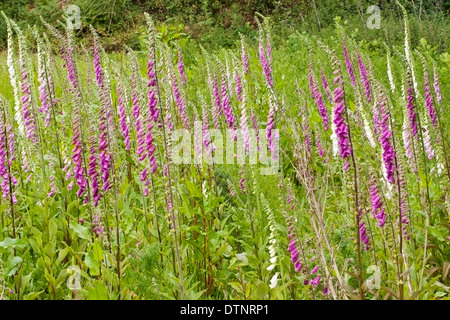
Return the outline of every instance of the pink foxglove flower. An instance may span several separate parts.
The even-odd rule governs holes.
[[[320,114],[322,118],[323,126],[325,131],[328,130],[328,116],[326,108],[324,104],[321,92],[319,90],[317,85],[314,80],[312,66],[312,60],[310,60],[309,71],[308,75],[310,90],[311,96],[315,101],[317,105]]]
[[[386,219],[385,211],[383,207],[382,208],[382,204],[380,196],[378,192],[377,186],[373,177],[370,181],[370,200],[372,207],[372,214],[374,218],[378,220],[378,225],[379,227],[383,227]]]
[[[296,272],[300,271],[302,267],[302,264],[299,258],[299,252],[297,246],[297,244],[292,233],[291,232],[292,228],[290,227],[289,226],[288,231],[289,232],[288,236],[290,239],[288,250],[290,252],[291,258],[291,262],[294,266]]]
[[[414,106],[414,102],[413,87],[411,86],[411,82],[409,78],[408,78],[406,84],[407,82],[407,106],[408,114],[412,136],[415,137],[418,131],[417,116]]]
[[[436,114],[433,105],[433,97],[429,86],[428,75],[429,74],[425,74],[424,77],[424,86],[425,102],[426,108],[427,110],[433,126],[436,127]]]
[[[434,66],[433,71],[434,80],[433,84],[436,95],[436,99],[438,104],[440,105],[442,100],[442,98],[440,90],[439,81],[437,73],[437,69],[436,66]]]
[[[177,63],[179,73],[180,73],[181,80],[183,85],[185,85],[187,80],[187,77],[185,71],[185,67],[182,54],[180,48],[178,48],[178,65]]]
[[[348,73],[349,74],[352,86],[354,87],[356,86],[356,82],[352,63],[349,57],[347,47],[346,47],[344,39],[343,38],[342,43],[343,51],[345,59],[345,62]]]
[[[359,52],[357,52],[357,57],[358,65],[365,90],[366,94],[367,101],[370,103],[371,101],[371,92],[370,83],[368,77],[366,68],[361,59]]]
[[[259,44],[259,56],[261,65],[269,88],[273,88],[274,84],[272,79],[271,68],[268,59],[269,52],[265,52],[262,38],[260,35]],[[270,48],[270,45],[267,47]]]
[[[351,147],[349,139],[349,128],[345,121],[346,121],[346,112],[344,104],[344,100],[343,81],[342,76],[340,73],[340,66],[338,61],[336,60],[333,64],[335,70],[334,73],[337,74],[333,83],[337,85],[333,92],[334,96],[334,119],[333,121],[336,127],[335,132],[338,139],[339,153],[342,159],[346,160],[347,157],[351,156]],[[348,165],[344,165],[344,170],[348,169]]]
[[[380,141],[383,151],[382,155],[386,171],[386,178],[390,184],[394,183],[394,177],[395,167],[394,163],[395,153],[390,141],[392,133],[389,127],[389,119],[390,115],[386,111],[384,106],[386,102],[384,96],[379,98],[379,108],[382,115],[381,132]]]
[[[129,150],[130,148],[130,144],[129,129],[127,121],[127,117],[124,104],[123,102],[122,93],[121,87],[119,85],[117,86],[117,90],[119,109],[119,118],[120,126],[125,145],[125,150]]]

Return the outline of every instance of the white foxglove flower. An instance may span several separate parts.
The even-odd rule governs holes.
[[[276,272],[278,273],[274,273],[276,274],[271,278],[269,287],[272,289],[276,287],[278,280],[278,274],[280,273]]]

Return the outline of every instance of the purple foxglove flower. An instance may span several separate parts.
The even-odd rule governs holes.
[[[273,156],[274,152],[275,146],[274,139],[272,129],[274,128],[275,124],[274,120],[275,114],[275,108],[270,103],[270,107],[267,119],[266,130],[268,145],[270,151]]]
[[[408,77],[406,84],[407,82],[407,104],[408,116],[410,121],[410,125],[412,136],[415,137],[418,131],[417,117],[414,106],[414,101],[413,88],[411,85],[410,79]]]
[[[226,83],[226,80],[223,76],[222,81],[221,91],[222,99],[222,104],[224,115],[230,129],[234,130],[235,128],[235,118],[232,111],[230,104],[229,96]]]
[[[94,202],[94,207],[97,207],[101,196],[99,189],[98,175],[99,175],[97,167],[98,166],[97,161],[97,149],[95,135],[93,128],[91,128],[90,133],[91,133],[90,142],[90,151],[88,167],[88,174],[90,178],[91,186],[92,198]]]
[[[187,80],[187,77],[185,72],[185,68],[181,51],[180,47],[178,50],[178,69],[181,79],[183,85],[185,85]]]
[[[311,274],[315,274],[318,270],[319,266],[317,265],[311,270]]]
[[[252,107],[251,114],[251,119],[253,130],[255,131],[257,144],[257,150],[260,151],[260,140],[258,126],[257,122],[256,117],[253,111],[253,109]]]
[[[92,231],[96,237],[98,237],[104,234],[104,230],[102,224],[101,225],[101,220],[102,218],[96,214],[95,214],[92,221],[93,227]]]
[[[311,285],[313,285],[317,287],[320,281],[320,276],[318,275],[315,279],[311,280]]]
[[[360,209],[358,213],[360,223],[359,224],[359,233],[361,242],[364,246],[365,250],[368,251],[370,247],[369,238],[367,234],[366,235],[366,230],[365,223],[362,219],[362,212]]]
[[[316,140],[316,145],[318,153],[321,158],[323,158],[323,162],[325,162],[326,161],[324,157],[324,152],[319,138],[317,135]]]
[[[77,196],[79,197],[83,194],[87,187],[87,181],[84,170],[82,158],[82,147],[80,133],[79,128],[80,122],[78,114],[75,114],[74,120],[73,131],[74,135],[73,136],[72,143],[74,147],[72,151],[72,159],[75,167],[74,170],[74,175],[75,181],[79,188],[77,192]]]
[[[123,101],[122,95],[122,91],[120,86],[117,86],[118,101],[119,107],[119,119],[122,135],[124,139],[125,146],[125,150],[129,150],[130,148],[130,143],[129,130],[126,118],[126,114],[125,107]]]
[[[433,105],[433,98],[429,85],[428,79],[428,75],[426,73],[424,76],[424,84],[425,102],[426,108],[430,117],[432,125],[436,128],[436,114]]]
[[[440,105],[442,100],[442,97],[440,91],[439,81],[437,73],[437,69],[435,65],[433,69],[434,73],[434,80],[433,84],[436,95],[436,99],[438,104]]]
[[[242,86],[241,79],[238,73],[236,71],[235,76],[235,80],[236,84],[235,88],[236,94],[238,101],[242,101]]]
[[[239,180],[239,184],[241,192],[244,193],[246,192],[245,186],[244,184],[245,180],[246,179],[242,178]]]
[[[370,200],[372,207],[372,214],[374,219],[377,219],[379,227],[383,227],[386,219],[384,208],[382,208],[382,204],[381,199],[374,179],[373,176],[370,182]]]
[[[291,262],[294,266],[296,272],[300,271],[302,267],[302,264],[299,259],[299,252],[297,246],[297,244],[292,233],[289,233],[287,238],[290,238],[289,246],[288,247],[288,251],[290,252],[291,258]],[[289,232],[290,232],[292,228],[291,225],[288,229]]]
[[[390,142],[390,140],[392,133],[389,128],[389,119],[390,115],[386,111],[384,107],[386,101],[384,96],[379,98],[379,108],[382,115],[381,131],[380,142],[382,147],[383,153],[382,155],[386,171],[386,178],[390,184],[394,183],[394,177],[395,167],[394,163],[395,153],[393,148]]]
[[[259,55],[260,61],[268,86],[272,89],[274,85],[273,82],[271,73],[271,69],[268,61],[266,55],[264,48],[262,39],[260,39],[259,44]]]
[[[364,65],[360,56],[359,52],[356,53],[357,57],[358,65],[360,73],[364,86],[366,94],[367,101],[370,103],[371,101],[371,94],[370,83],[367,75],[367,71]]]
[[[334,80],[334,84],[338,84],[337,85],[333,93],[334,95],[334,101],[335,105],[334,110],[334,119],[333,121],[336,127],[335,132],[338,139],[339,151],[341,158],[345,159],[350,156],[352,151],[351,146],[349,140],[349,128],[345,121],[345,115],[344,96],[342,75],[338,74]],[[334,71],[339,73],[340,73],[339,68]],[[344,171],[345,169],[349,166],[344,166]]]
[[[155,60],[153,56],[153,52],[152,48],[150,48],[148,56],[147,70],[147,74],[149,79],[149,81],[147,85],[149,89],[148,95],[148,99],[149,113],[155,123],[157,123],[159,115],[159,110],[157,107],[156,89],[157,81],[157,77],[154,66],[155,64]]]
[[[322,85],[325,92],[327,96],[330,103],[333,104],[333,99],[330,92],[329,88],[328,81],[324,72],[322,68],[320,69]]]
[[[315,101],[317,105],[320,114],[322,118],[324,129],[325,131],[328,130],[328,116],[326,108],[324,104],[321,92],[319,90],[317,85],[314,80],[312,66],[312,59],[310,62],[308,75],[310,90],[311,96]]]
[[[179,110],[183,124],[185,129],[189,129],[188,120],[186,113],[186,109],[177,84],[175,76],[172,73],[172,86],[173,94]]]
[[[35,123],[34,118],[31,112],[31,86],[28,71],[27,71],[22,53],[20,53],[19,59],[19,63],[21,71],[21,87],[22,95],[21,99],[22,107],[22,113],[23,119],[25,126],[27,138],[33,142],[33,143],[37,143],[38,139],[37,138],[36,127]]]
[[[353,66],[351,61],[349,57],[347,47],[346,47],[344,39],[343,38],[342,43],[343,51],[345,59],[345,62],[348,73],[349,74],[352,86],[354,87],[356,86],[356,82],[353,70]]]

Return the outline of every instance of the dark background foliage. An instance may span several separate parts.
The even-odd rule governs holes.
[[[106,40],[105,47],[109,50],[119,50],[123,44],[136,48],[140,46],[139,29],[144,27],[143,12],[148,12],[165,28],[166,32],[177,32],[213,47],[229,47],[235,44],[239,32],[248,35],[256,34],[255,12],[271,16],[276,36],[284,36],[295,31],[306,31],[310,33],[326,33],[334,27],[334,20],[338,17],[360,31],[358,37],[371,41],[380,37],[382,31],[389,42],[397,42],[402,40],[402,26],[400,22],[400,12],[394,1],[384,0],[257,0],[102,0],[0,0],[0,9],[22,26],[35,24],[40,28],[39,14],[54,25],[57,20],[64,20],[64,9],[72,4],[80,7],[83,28],[76,33],[80,38],[89,32],[88,25],[92,24]],[[437,46],[438,51],[448,51],[450,1],[440,0],[400,0],[411,14],[412,43],[416,45],[422,36],[426,36],[431,46]],[[370,30],[365,27],[365,20],[370,16],[366,11],[370,5],[377,5],[381,8],[382,30]],[[6,47],[6,28],[4,20],[0,18],[0,50]]]

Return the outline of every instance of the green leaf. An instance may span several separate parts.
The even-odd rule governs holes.
[[[98,281],[96,281],[93,288],[89,289],[87,299],[90,300],[108,300],[108,292],[106,287],[102,282]]]
[[[89,252],[86,256],[84,261],[87,267],[89,268],[91,275],[95,276],[99,274],[99,268],[100,264],[95,258],[92,252]]]
[[[23,239],[13,239],[8,237],[3,240],[5,241],[0,242],[0,247],[7,248],[11,247],[16,248],[14,247],[24,248],[28,245],[27,241]]]
[[[201,199],[202,195],[200,191],[195,184],[188,180],[186,180],[185,182],[188,190],[192,197],[193,196]]]
[[[59,253],[58,258],[55,263],[58,266],[67,255],[70,250],[70,247],[66,247],[66,248],[60,250]]]
[[[73,222],[71,222],[70,225],[71,229],[73,229],[76,234],[81,238],[87,240],[90,238],[90,233],[88,228],[81,225],[77,223]]]
[[[21,257],[15,256],[10,256],[7,261],[6,272],[7,276],[11,276],[16,273],[21,262],[23,261]]]

